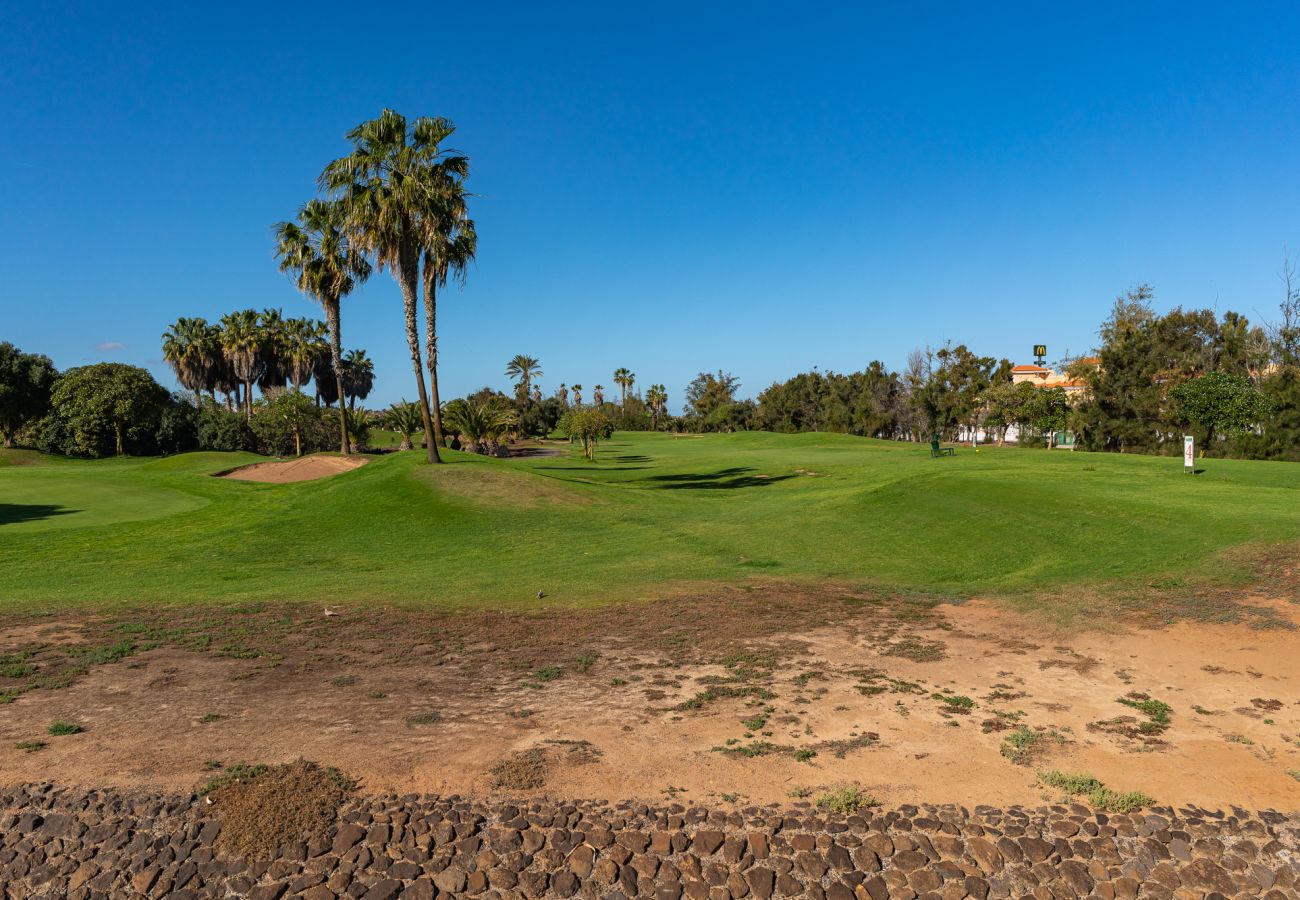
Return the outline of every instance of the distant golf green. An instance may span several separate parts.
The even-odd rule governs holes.
[[[586,604],[654,596],[759,578],[956,595],[1040,595],[1069,590],[1141,585],[1156,579],[1220,581],[1248,578],[1247,566],[1224,552],[1239,548],[1256,553],[1300,539],[1300,465],[1209,459],[1195,478],[1182,473],[1180,459],[992,448],[931,460],[928,447],[825,434],[684,436],[622,433],[601,446],[594,465],[574,455],[501,460],[450,452],[447,466],[421,466],[418,452],[382,455],[360,469],[317,481],[272,485],[208,477],[213,473],[260,459],[246,454],[193,453],[164,459],[73,461],[0,453],[0,608],[27,610],[104,602],[275,600],[501,608],[532,607],[540,590],[553,602]]]

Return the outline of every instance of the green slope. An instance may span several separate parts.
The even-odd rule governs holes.
[[[992,449],[931,461],[928,448],[841,436],[748,434],[699,437],[622,433],[601,448],[596,465],[572,456],[505,461],[453,453],[445,467],[420,466],[418,453],[382,456],[361,469],[321,481],[271,485],[212,478],[209,474],[254,460],[252,456],[205,453],[163,459],[78,462],[13,456],[0,470],[0,602],[11,609],[94,602],[273,599],[512,607],[533,605],[538,589],[560,602],[604,602],[661,594],[715,581],[836,579],[859,585],[960,595],[1059,591],[1063,588],[1137,585],[1158,576],[1224,580],[1248,574],[1224,563],[1224,550],[1295,542],[1300,536],[1300,465],[1211,460],[1197,478],[1184,476],[1178,459]]]

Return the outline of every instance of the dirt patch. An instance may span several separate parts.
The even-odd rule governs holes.
[[[1088,773],[1118,791],[1141,790],[1167,803],[1296,807],[1294,771],[1300,771],[1300,663],[1293,630],[1199,623],[1065,635],[981,601],[958,606],[844,590],[768,586],[598,609],[541,608],[531,613],[444,613],[344,606],[330,614],[304,606],[242,604],[221,608],[158,608],[0,620],[0,693],[0,783],[43,780],[54,770],[72,782],[194,790],[213,775],[204,764],[283,763],[304,755],[363,779],[370,790],[492,796],[512,792],[651,801],[671,795],[687,802],[771,802],[856,782],[883,802],[1043,803],[1038,768]],[[51,737],[46,730],[56,718],[85,725],[83,734]],[[492,763],[512,759],[528,764],[496,777]],[[1276,614],[1300,619],[1300,608],[1280,602]],[[12,749],[29,741],[46,744],[30,753]]]
[[[365,457],[350,456],[313,455],[291,460],[254,464],[219,473],[218,477],[240,480],[270,483],[288,483],[319,479],[343,473],[364,465],[368,461]]]
[[[269,857],[275,848],[324,834],[335,822],[338,812],[353,788],[352,782],[335,770],[322,767],[313,762],[300,759],[292,763],[269,767],[242,767],[215,778],[205,792],[221,825],[219,844],[223,849],[245,858]]]

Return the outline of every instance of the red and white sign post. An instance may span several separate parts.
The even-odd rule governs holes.
[[[1183,456],[1185,473],[1190,474],[1194,473],[1195,467],[1194,436],[1184,435],[1184,451]]]

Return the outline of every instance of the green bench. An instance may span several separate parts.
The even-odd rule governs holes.
[[[931,458],[955,454],[955,447],[942,447],[938,436],[937,435],[932,438],[930,446],[930,452]]]

